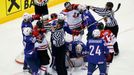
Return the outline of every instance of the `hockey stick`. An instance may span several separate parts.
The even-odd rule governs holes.
[[[106,18],[107,16],[104,17],[91,24],[86,27],[88,28],[102,20]],[[119,3],[116,10],[113,12],[108,13],[110,14],[117,12],[120,8],[121,4],[121,3]]]

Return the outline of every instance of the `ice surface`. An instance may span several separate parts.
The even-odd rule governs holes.
[[[120,52],[119,56],[115,57],[113,62],[110,67],[109,74],[110,75],[133,75],[134,73],[134,58],[133,60],[134,54],[134,39],[133,41],[134,35],[134,24],[133,20],[134,14],[133,15],[134,9],[133,5],[134,1],[134,0],[111,0],[115,5],[114,9],[116,9],[117,6],[119,2],[122,4],[120,10],[117,12],[116,12],[115,16],[118,22],[119,26],[119,31],[118,40],[119,44]],[[22,18],[19,18],[14,20],[0,25],[0,75],[14,75],[18,73],[22,72],[22,65],[17,64],[14,60],[16,56],[22,52],[23,50],[22,40],[21,29],[20,30]],[[91,5],[104,7],[106,2],[109,0],[106,0],[71,0],[72,3],[77,3]],[[63,8],[63,4],[60,4],[56,6],[49,9],[50,13],[56,12],[59,13]],[[74,71],[73,75],[86,75],[86,71],[81,71],[77,69],[77,70]],[[100,18],[99,16],[94,13],[93,13],[96,19],[96,20]],[[96,71],[94,75],[98,75],[98,71]],[[86,42],[85,37],[87,36],[84,36],[83,41]],[[28,75],[26,74],[21,74],[24,75]]]

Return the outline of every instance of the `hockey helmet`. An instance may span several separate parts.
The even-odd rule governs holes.
[[[32,17],[33,16],[28,13],[24,13],[23,18],[26,22],[27,21],[31,19]]]
[[[65,2],[64,5],[65,8],[67,8],[72,4],[69,2]]]
[[[92,36],[95,38],[100,37],[100,30],[99,29],[95,29],[94,31],[93,29]]]
[[[58,19],[57,22],[58,25],[59,23],[62,28],[65,22],[64,20]]]
[[[78,9],[79,11],[83,11],[86,10],[86,5],[78,5]]]
[[[112,9],[114,5],[112,2],[107,2],[106,5],[106,9],[111,10],[112,10]]]
[[[37,24],[38,28],[42,28],[43,26],[43,21],[39,21],[41,20],[37,21],[36,26]]]
[[[83,49],[81,45],[82,44],[77,44],[75,50],[76,48],[76,50],[77,53],[81,53],[82,49]]]
[[[52,20],[53,19],[57,18],[58,15],[56,13],[52,13],[50,16]]]
[[[104,28],[104,24],[101,22],[100,21],[97,25],[97,26],[99,30],[103,30]]]

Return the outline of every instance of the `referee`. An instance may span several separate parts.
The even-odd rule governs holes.
[[[48,10],[48,5],[47,7],[48,0],[34,0],[35,13],[36,14],[42,16],[43,15],[47,15],[49,13]]]
[[[58,75],[67,75],[67,71],[65,65],[65,52],[66,54],[65,49],[65,42],[64,33],[65,35],[63,27],[64,23],[64,21],[60,20],[58,20],[56,24],[56,28],[52,28],[52,32],[51,36],[53,45],[53,50],[55,54],[54,53],[55,57],[55,61],[56,69]]]
[[[106,31],[108,29],[112,31],[112,32],[115,36],[117,39],[117,36],[119,29],[116,19],[114,17],[114,11],[112,10],[113,6],[114,6],[112,2],[107,2],[105,8],[94,7],[90,7],[93,11],[97,13],[99,16],[106,17],[104,20],[106,24],[105,29]],[[119,54],[119,50],[117,40],[116,43],[114,45],[115,56],[117,56]]]

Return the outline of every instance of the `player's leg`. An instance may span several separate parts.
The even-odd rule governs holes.
[[[26,53],[25,54],[26,58],[26,62],[30,68],[32,72],[33,75],[37,75],[38,73],[39,67],[40,69],[40,64],[39,60],[37,56],[37,52],[35,50],[32,54]]]
[[[100,75],[106,75],[106,67],[107,69],[106,63],[102,64],[98,64],[99,69],[100,73]]]
[[[23,69],[24,71],[28,69],[28,65],[27,65],[25,56],[24,55],[24,60]]]
[[[42,75],[49,74],[51,74],[47,72],[49,71],[47,71],[50,58],[47,52],[47,50],[40,50],[42,51],[38,51],[38,55],[40,60],[41,67],[40,65],[40,74]]]
[[[92,75],[92,73],[93,73],[96,66],[96,64],[91,64],[93,63],[88,62],[88,74],[86,75]]]
[[[117,38],[118,33],[119,29],[118,25],[113,27],[107,27],[106,25],[105,30],[108,29],[112,31],[112,32],[115,36]],[[119,54],[119,49],[117,40],[114,45],[115,56]]]
[[[106,75],[108,75],[109,68],[111,63],[112,63],[114,55],[114,53],[110,53],[110,59],[107,59],[107,64],[106,62],[107,66],[106,71]]]
[[[37,75],[39,67],[39,66],[36,62],[38,61],[31,58],[26,58],[26,61],[32,71],[32,73],[33,75]]]
[[[42,9],[42,15],[46,15],[49,14],[48,9],[47,3],[46,5],[45,5],[41,7]]]
[[[63,46],[54,48],[55,50],[55,58],[56,70],[58,74],[59,75],[67,75],[67,71],[65,65],[65,49],[63,48],[65,48],[64,44]]]

